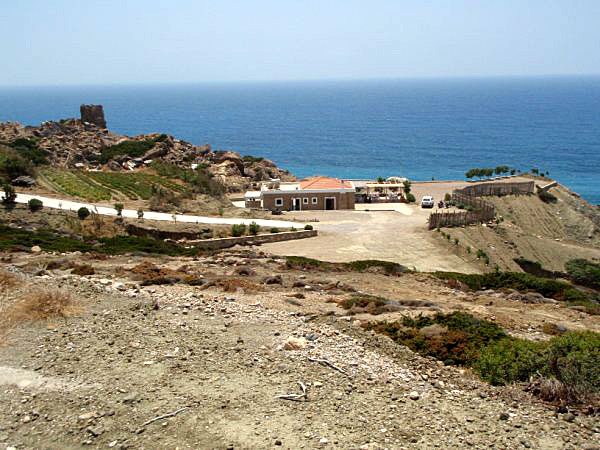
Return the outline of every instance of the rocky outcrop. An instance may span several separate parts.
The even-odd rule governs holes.
[[[101,105],[86,105],[82,104],[80,107],[81,122],[85,124],[85,123],[89,123],[103,129],[107,129],[107,126],[104,115],[103,106]]]
[[[198,146],[165,134],[154,133],[130,137],[113,133],[105,128],[104,116],[100,105],[81,105],[82,119],[70,119],[44,122],[38,126],[26,126],[16,123],[0,123],[0,142],[11,142],[19,138],[23,138],[35,141],[39,149],[45,151],[48,160],[52,166],[81,169],[103,169],[112,171],[133,170],[158,160],[188,168],[199,167],[205,168],[223,184],[228,192],[238,192],[259,187],[258,182],[276,178],[286,181],[296,180],[289,172],[278,169],[272,161],[255,158],[242,158],[239,153],[228,151],[213,151],[210,145]],[[122,154],[114,156],[104,164],[100,163],[103,150],[126,141],[150,141],[154,144],[140,158]]]

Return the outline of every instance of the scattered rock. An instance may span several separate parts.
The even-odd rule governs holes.
[[[306,348],[307,344],[307,340],[304,338],[296,338],[291,336],[289,337],[288,337],[283,346],[284,351],[285,350],[300,350]]]

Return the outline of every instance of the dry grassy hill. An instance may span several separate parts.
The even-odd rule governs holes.
[[[565,262],[574,258],[584,258],[596,261],[600,260],[600,209],[592,206],[579,198],[565,187],[559,186],[550,190],[551,194],[556,197],[556,202],[546,203],[536,195],[523,196],[486,197],[486,200],[494,204],[501,222],[494,225],[455,228],[444,230],[452,237],[448,242],[463,254],[468,247],[474,255],[480,249],[490,257],[490,267],[498,266],[501,270],[519,270],[519,266],[513,260],[519,257],[539,262],[547,269],[563,271]],[[454,245],[455,239],[459,239],[459,245]]]

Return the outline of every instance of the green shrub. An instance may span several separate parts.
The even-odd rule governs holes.
[[[102,150],[99,160],[103,165],[112,159],[113,159],[119,156],[128,156],[132,158],[137,158],[143,156],[148,151],[154,147],[156,143],[154,140],[149,139],[141,141],[129,140],[113,145]]]
[[[140,218],[140,220],[144,217],[144,213],[143,209],[138,209],[137,212],[137,216],[139,220]]]
[[[231,233],[233,237],[239,237],[244,235],[246,231],[246,225],[244,224],[235,224],[233,225],[232,226]]]
[[[594,263],[585,259],[574,259],[569,261],[565,264],[565,268],[570,278],[576,283],[588,287],[596,289],[600,289],[600,264]]]
[[[253,221],[253,223],[252,221],[248,227],[248,230],[251,235],[257,235],[260,229],[260,227],[257,223]]]
[[[278,233],[281,231],[278,228],[274,227],[273,226],[270,230],[270,233],[276,234],[274,233]]]
[[[255,157],[250,155],[246,155],[242,157],[242,159],[243,161],[249,163],[257,163],[263,161],[264,158],[260,157]]]
[[[82,207],[78,209],[77,213],[78,217],[80,220],[84,220],[90,215],[90,211],[86,207]]]
[[[363,260],[353,261],[349,263],[332,263],[310,258],[299,256],[286,256],[286,267],[289,269],[312,269],[326,271],[349,271],[364,272],[373,269],[379,269],[385,273],[391,275],[407,272],[407,268],[397,263],[387,261],[375,260]]]
[[[412,193],[408,193],[407,195],[406,193],[406,201],[409,203],[414,203],[416,202],[416,198],[415,197]]]
[[[452,197],[450,193],[445,193],[444,197],[444,201],[447,202],[451,201]]]
[[[14,205],[14,204],[16,200],[16,192],[12,185],[5,183],[2,188],[4,193],[2,197],[2,202],[5,206],[9,206]]]
[[[304,226],[304,230],[313,230],[313,226],[309,224],[307,224]]]
[[[543,344],[514,338],[506,338],[482,349],[479,357],[474,366],[475,371],[480,375],[482,379],[494,385],[503,385],[519,381],[527,381],[531,375],[542,368],[544,363],[541,351]]]
[[[41,210],[43,207],[43,202],[37,198],[33,198],[28,201],[28,207],[31,212],[35,212]]]
[[[559,386],[553,394],[555,400],[563,400],[571,403],[580,401],[595,393],[600,392],[600,334],[592,332],[568,332],[544,342],[534,342],[512,337],[505,333],[498,325],[462,312],[454,312],[449,314],[439,313],[432,317],[418,316],[414,318],[404,316],[401,321],[391,322],[372,322],[364,325],[365,328],[387,335],[399,344],[404,345],[425,356],[430,356],[449,364],[471,367],[484,380],[494,385],[502,385],[518,382],[528,381],[534,377],[541,377],[547,380],[555,380],[554,386]],[[423,328],[438,325],[437,329],[426,332]],[[539,393],[548,399],[548,393]]]

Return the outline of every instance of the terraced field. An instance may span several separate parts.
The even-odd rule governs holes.
[[[41,172],[41,176],[58,192],[90,201],[98,201],[116,199],[125,197],[132,200],[142,199],[146,200],[150,198],[154,187],[158,187],[181,193],[188,191],[185,187],[160,176],[142,173],[90,172],[62,170],[48,167]]]

